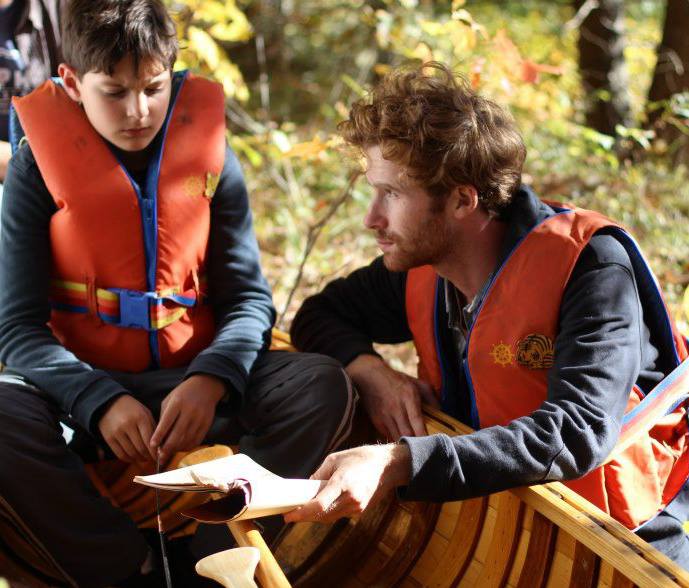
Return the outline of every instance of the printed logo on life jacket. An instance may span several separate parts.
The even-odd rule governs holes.
[[[504,367],[509,365],[513,365],[514,354],[513,354],[511,346],[501,341],[499,344],[494,345],[490,354],[493,357],[494,363]]]
[[[517,347],[517,361],[519,365],[532,369],[550,369],[553,365],[554,347],[552,339],[542,334],[529,334],[518,342]]]
[[[204,178],[196,176],[189,176],[184,182],[184,191],[186,195],[191,197],[200,196],[204,196],[210,200],[214,195],[219,183],[220,175],[207,172],[204,181]]]
[[[197,176],[188,176],[184,182],[184,191],[186,195],[190,197],[199,196],[204,193],[204,184],[203,179]]]

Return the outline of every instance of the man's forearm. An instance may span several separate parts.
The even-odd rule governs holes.
[[[369,265],[355,271],[347,277],[331,281],[323,291],[307,299],[295,317],[291,331],[292,340],[300,350],[322,353],[335,358],[346,366],[362,354],[373,355],[372,341],[389,344],[404,342],[411,338],[406,319],[404,298],[406,274],[389,272],[379,257]]]

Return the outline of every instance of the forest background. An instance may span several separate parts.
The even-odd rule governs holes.
[[[689,173],[689,2],[685,0],[521,0],[517,1],[457,0],[166,0],[178,23],[181,51],[177,67],[186,67],[222,82],[227,97],[228,140],[242,162],[250,194],[264,270],[273,289],[279,327],[286,329],[301,301],[333,279],[346,274],[377,256],[375,241],[362,224],[370,192],[361,174],[361,162],[341,148],[335,125],[347,115],[348,107],[393,66],[438,59],[465,75],[478,91],[510,109],[516,118],[529,150],[523,179],[543,198],[569,202],[601,211],[626,225],[638,240],[661,283],[673,314],[687,335],[689,311]],[[414,369],[409,350],[380,349],[399,368]]]

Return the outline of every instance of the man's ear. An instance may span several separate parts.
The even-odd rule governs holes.
[[[81,102],[80,82],[76,71],[73,67],[61,62],[58,67],[58,74],[62,80],[66,92],[72,100],[80,104]]]
[[[475,211],[479,207],[478,193],[476,189],[473,185],[458,185],[451,190],[450,197],[450,202],[453,215],[457,220],[465,218]]]

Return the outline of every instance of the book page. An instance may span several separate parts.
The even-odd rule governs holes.
[[[288,479],[276,475],[261,466],[244,454],[238,454],[158,474],[134,477],[134,482],[165,490],[205,492],[216,492],[224,495],[219,499],[183,513],[204,522],[218,523],[233,520],[241,520],[283,513],[300,506],[315,496],[324,482],[314,480]]]

